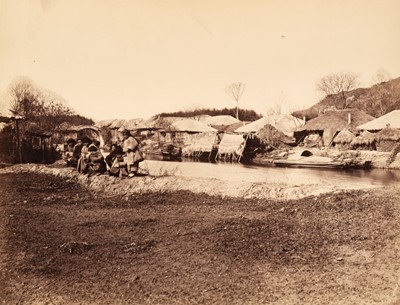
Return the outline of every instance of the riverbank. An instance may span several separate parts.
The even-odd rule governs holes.
[[[384,169],[400,169],[400,152],[388,166],[387,161],[391,154],[390,152],[367,151],[363,151],[347,150],[341,151],[333,149],[307,148],[297,148],[290,151],[292,152],[301,150],[306,149],[312,152],[316,156],[329,157],[339,161],[352,161],[358,164],[363,164],[368,161],[372,162],[371,163],[371,168]],[[274,155],[269,154],[263,155],[257,155],[252,161],[252,163],[262,165],[272,165],[274,156],[280,152],[275,152]]]
[[[272,169],[267,172],[256,171],[250,175],[245,167],[228,164],[215,165],[209,163],[146,161],[140,166],[150,175],[128,179],[122,179],[105,175],[88,177],[79,173],[73,168],[66,168],[62,162],[50,165],[28,164],[20,164],[0,169],[0,173],[37,173],[53,175],[57,177],[63,177],[75,182],[90,190],[104,192],[110,196],[121,195],[138,195],[146,193],[163,192],[167,193],[177,191],[188,191],[198,194],[204,193],[222,198],[229,197],[286,200],[303,198],[309,196],[333,192],[341,190],[375,188],[383,185],[377,184],[367,184],[357,180],[353,176],[349,176],[345,180],[341,175],[335,179],[335,171],[326,172],[322,177],[306,175],[302,177],[296,169]]]
[[[213,196],[186,191],[148,192],[141,194],[121,194],[111,196],[103,191],[93,192],[69,176],[39,173],[43,166],[33,170],[3,170],[0,174],[0,210],[0,299],[3,304],[216,304],[343,304],[399,304],[400,238],[400,190],[396,188],[340,191],[293,200],[284,200]]]

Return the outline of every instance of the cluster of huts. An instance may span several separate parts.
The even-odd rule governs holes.
[[[273,116],[265,117],[253,122],[242,122],[231,116],[227,115],[211,116],[205,115],[187,118],[177,117],[154,117],[147,121],[138,119],[127,121],[123,120],[101,121],[95,125],[102,129],[106,128],[110,131],[111,141],[114,141],[122,129],[127,129],[141,137],[142,147],[148,154],[155,154],[159,153],[167,155],[171,147],[180,152],[182,156],[196,158],[240,160],[244,157],[248,157],[259,145],[272,145],[282,143],[289,145],[294,143],[293,130],[302,125],[303,121],[287,114],[278,114]]]
[[[148,120],[141,119],[101,121],[95,125],[102,130],[108,129],[112,140],[116,138],[120,129],[127,129],[141,136],[143,148],[148,154],[168,152],[167,147],[179,148],[182,156],[198,158],[205,156],[214,159],[232,159],[239,160],[244,157],[254,156],[257,152],[262,151],[299,146],[327,148],[334,148],[340,150],[374,150],[388,152],[393,150],[400,142],[400,110],[396,110],[377,118],[355,109],[347,109],[343,110],[329,110],[308,121],[297,118],[289,114],[275,114],[267,116],[253,122],[241,122],[229,115],[213,116],[206,115],[188,118],[174,117],[155,117]]]
[[[400,110],[395,110],[380,117],[376,118],[356,109],[346,109],[344,110],[329,110],[308,121],[297,118],[289,114],[275,114],[263,117],[255,122],[242,122],[229,115],[212,116],[206,115],[187,118],[177,117],[154,117],[148,120],[140,119],[99,121],[95,125],[73,126],[64,123],[51,133],[27,125],[23,127],[29,136],[30,146],[35,148],[37,156],[34,162],[45,161],[45,151],[51,148],[61,152],[68,139],[75,139],[85,137],[99,141],[101,146],[105,149],[112,143],[117,141],[121,130],[127,129],[141,140],[143,150],[149,154],[176,155],[196,158],[240,160],[244,158],[251,158],[258,152],[298,146],[328,148],[334,148],[340,150],[374,150],[387,152],[392,151],[400,145]],[[14,120],[11,125],[1,124],[3,129],[7,126],[16,131],[18,120]]]
[[[309,135],[318,135],[322,141],[322,145],[326,147],[334,147],[340,150],[375,150],[383,152],[390,152],[400,143],[400,110],[395,110],[378,118],[375,118],[361,111],[354,109],[345,109],[347,110],[329,111],[305,123],[305,125],[297,129],[294,133],[295,138],[298,140]]]
[[[104,142],[100,129],[93,125],[79,125],[77,126],[63,123],[52,131],[46,130],[41,127],[39,123],[30,121],[18,116],[12,116],[10,117],[2,117],[3,122],[0,122],[0,162],[32,163],[52,163],[58,159],[64,150],[67,142],[70,140],[75,140],[79,138],[99,141],[103,146]]]

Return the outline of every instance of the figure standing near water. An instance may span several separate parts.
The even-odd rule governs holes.
[[[123,151],[126,155],[125,154],[124,161],[126,162],[126,166],[128,175],[128,177],[132,177],[136,175],[138,171],[139,167],[139,162],[143,160],[141,157],[139,149],[139,142],[133,137],[129,131],[125,129],[121,131],[123,139],[122,147]]]
[[[138,163],[135,162],[134,153],[138,147],[138,143],[134,137],[132,137],[132,136],[128,130],[123,130],[122,133],[123,138],[123,142],[122,147],[125,154],[124,160],[126,163],[128,175],[129,177],[133,176],[137,173],[138,167]]]

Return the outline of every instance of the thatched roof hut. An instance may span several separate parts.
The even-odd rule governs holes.
[[[212,125],[210,126],[218,130],[218,132],[227,133],[232,133],[239,128],[246,125],[246,122],[241,122],[241,121],[228,125]]]
[[[308,134],[313,133],[319,133],[323,140],[325,146],[331,145],[330,144],[337,133],[346,128],[350,131],[356,131],[356,126],[358,126],[374,119],[374,118],[365,112],[354,109],[347,109],[343,110],[336,110],[328,111],[321,115],[317,117],[306,122],[305,125],[300,127],[296,129],[294,134],[298,142]]]
[[[149,129],[153,129],[157,130],[158,129],[164,130],[168,130],[172,127],[171,126],[172,123],[180,120],[184,120],[186,118],[180,117],[153,117],[142,123]]]
[[[106,127],[110,127],[110,126],[113,122],[114,120],[115,122],[115,119],[111,119],[109,120],[103,120],[97,121],[95,122],[95,126],[99,128]]]
[[[368,145],[372,144],[376,141],[375,134],[372,133],[366,130],[362,132],[362,133],[352,140],[351,145]]]
[[[181,120],[178,120],[172,123],[170,126],[171,131],[188,132],[217,132],[217,130],[201,122],[191,119],[185,119]]]
[[[392,150],[400,141],[400,130],[388,127],[387,127],[378,132],[375,136],[377,143],[377,150],[380,151],[388,152]]]
[[[235,118],[230,115],[218,115],[216,116],[211,116],[198,118],[199,121],[206,124],[207,125],[211,126],[216,125],[220,125],[227,126],[241,121]]]
[[[345,128],[337,134],[335,138],[333,140],[334,143],[341,144],[349,144],[356,136],[346,128]]]
[[[347,150],[351,149],[350,143],[356,136],[346,128],[342,130],[335,136],[335,137],[332,142],[335,144],[335,148],[341,150]]]
[[[400,140],[400,130],[389,127],[385,128],[382,129],[382,130],[377,133],[376,133],[375,137],[378,142],[383,141],[392,141],[396,142]]]
[[[357,129],[362,130],[381,130],[385,128],[385,127],[389,127],[397,129],[400,129],[400,110],[395,110],[382,116],[376,119],[370,121],[364,124],[357,126]]]
[[[288,136],[292,136],[294,130],[303,124],[303,121],[289,114],[277,114],[273,115],[267,116],[248,124],[239,128],[235,130],[235,132],[242,133],[252,133],[257,132],[267,125],[271,125]]]
[[[210,153],[212,150],[217,139],[217,135],[214,133],[200,133],[192,136],[191,144],[188,145],[182,149],[182,152],[184,156],[195,157],[200,155],[203,153]]]
[[[315,131],[329,129],[333,128],[338,131],[346,128],[352,131],[356,130],[356,127],[362,124],[370,121],[375,118],[366,113],[362,111],[354,109],[346,109],[344,110],[340,110],[328,111],[315,118],[308,121],[302,126],[296,129],[296,132],[307,130],[310,131]]]
[[[243,152],[245,148],[246,144],[246,140],[243,135],[234,134],[230,134],[224,133],[220,143],[219,142],[218,151],[216,158],[221,159],[227,159],[240,161],[240,159],[243,155]]]
[[[359,135],[352,140],[350,144],[351,147],[356,149],[375,150],[375,143],[376,141],[375,134],[365,130]]]
[[[121,127],[123,127],[128,130],[132,131],[133,130],[145,129],[146,127],[144,123],[144,120],[140,118],[136,118],[138,119],[131,119],[126,121]]]
[[[286,145],[293,144],[294,142],[294,138],[288,136],[274,127],[273,125],[267,124],[261,129],[256,133],[256,137],[259,139],[262,144],[270,146],[275,147],[281,146],[282,144]]]

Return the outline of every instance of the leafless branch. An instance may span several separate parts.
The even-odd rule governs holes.
[[[236,118],[239,119],[239,101],[243,94],[245,90],[245,84],[238,82],[239,83],[234,83],[230,85],[225,89],[226,93],[236,101],[237,105],[236,114]]]

